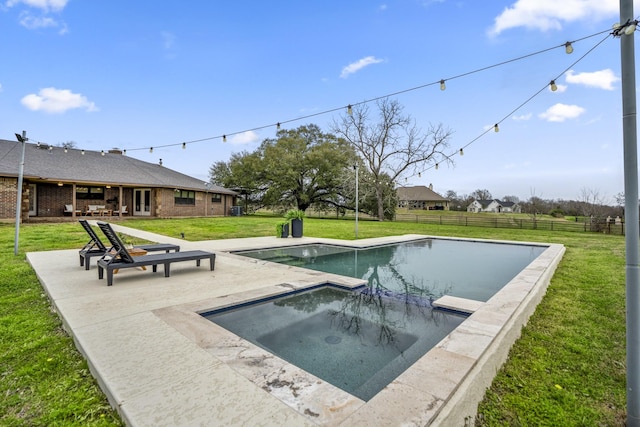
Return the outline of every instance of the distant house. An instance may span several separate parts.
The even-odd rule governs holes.
[[[449,200],[445,198],[433,191],[432,184],[428,187],[424,186],[400,187],[397,189],[398,201],[398,207],[411,209],[434,210],[449,210]]]
[[[521,206],[517,203],[505,201],[501,201],[496,199],[490,200],[474,200],[467,208],[467,212],[476,212],[474,213],[482,212],[505,213],[521,213]]]
[[[118,150],[99,152],[26,143],[21,194],[21,219],[69,216],[73,217],[86,215],[160,217],[219,216],[231,215],[232,208],[236,202],[237,193],[231,190],[206,184],[202,180],[191,177],[165,167],[135,159]],[[16,141],[0,140],[0,219],[16,218],[17,188],[22,149],[22,144]]]

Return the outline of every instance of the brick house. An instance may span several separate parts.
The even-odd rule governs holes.
[[[449,210],[449,200],[434,192],[431,184],[429,187],[421,186],[401,187],[397,188],[398,203],[398,207],[411,209],[434,210]]]
[[[238,194],[231,190],[207,184],[200,180],[156,164],[149,163],[127,156],[118,150],[102,152],[56,147],[39,144],[25,143],[25,154],[23,176],[21,215],[23,221],[37,218],[91,215],[157,217],[230,216]],[[0,140],[0,220],[16,217],[17,191],[22,144],[16,141]]]

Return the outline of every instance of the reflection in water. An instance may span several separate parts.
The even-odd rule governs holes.
[[[268,302],[224,312],[205,315],[208,319],[309,372],[365,400],[369,399],[429,350],[459,324],[465,318],[433,309],[427,300],[410,300],[392,297],[366,288],[353,292],[326,286],[314,290],[287,296]]]
[[[409,242],[359,249],[337,246],[315,244],[284,248],[238,252],[243,255],[264,260],[362,279],[367,281],[372,291],[388,291],[422,297],[428,299],[436,299],[444,295],[451,295],[485,302],[547,248],[539,246],[432,239],[424,239]]]

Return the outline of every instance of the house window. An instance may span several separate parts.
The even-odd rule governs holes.
[[[195,192],[193,191],[181,190],[177,190],[173,193],[175,194],[174,199],[174,203],[177,205],[195,205]]]
[[[104,199],[104,187],[76,186],[76,199],[89,200],[97,200]]]
[[[222,194],[217,193],[213,193],[215,194],[212,194],[211,202],[214,203],[221,203],[222,201]]]

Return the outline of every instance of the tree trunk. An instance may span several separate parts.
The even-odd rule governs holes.
[[[376,194],[378,210],[378,220],[380,221],[384,221],[384,207],[383,190],[382,185],[378,184],[376,186]]]

